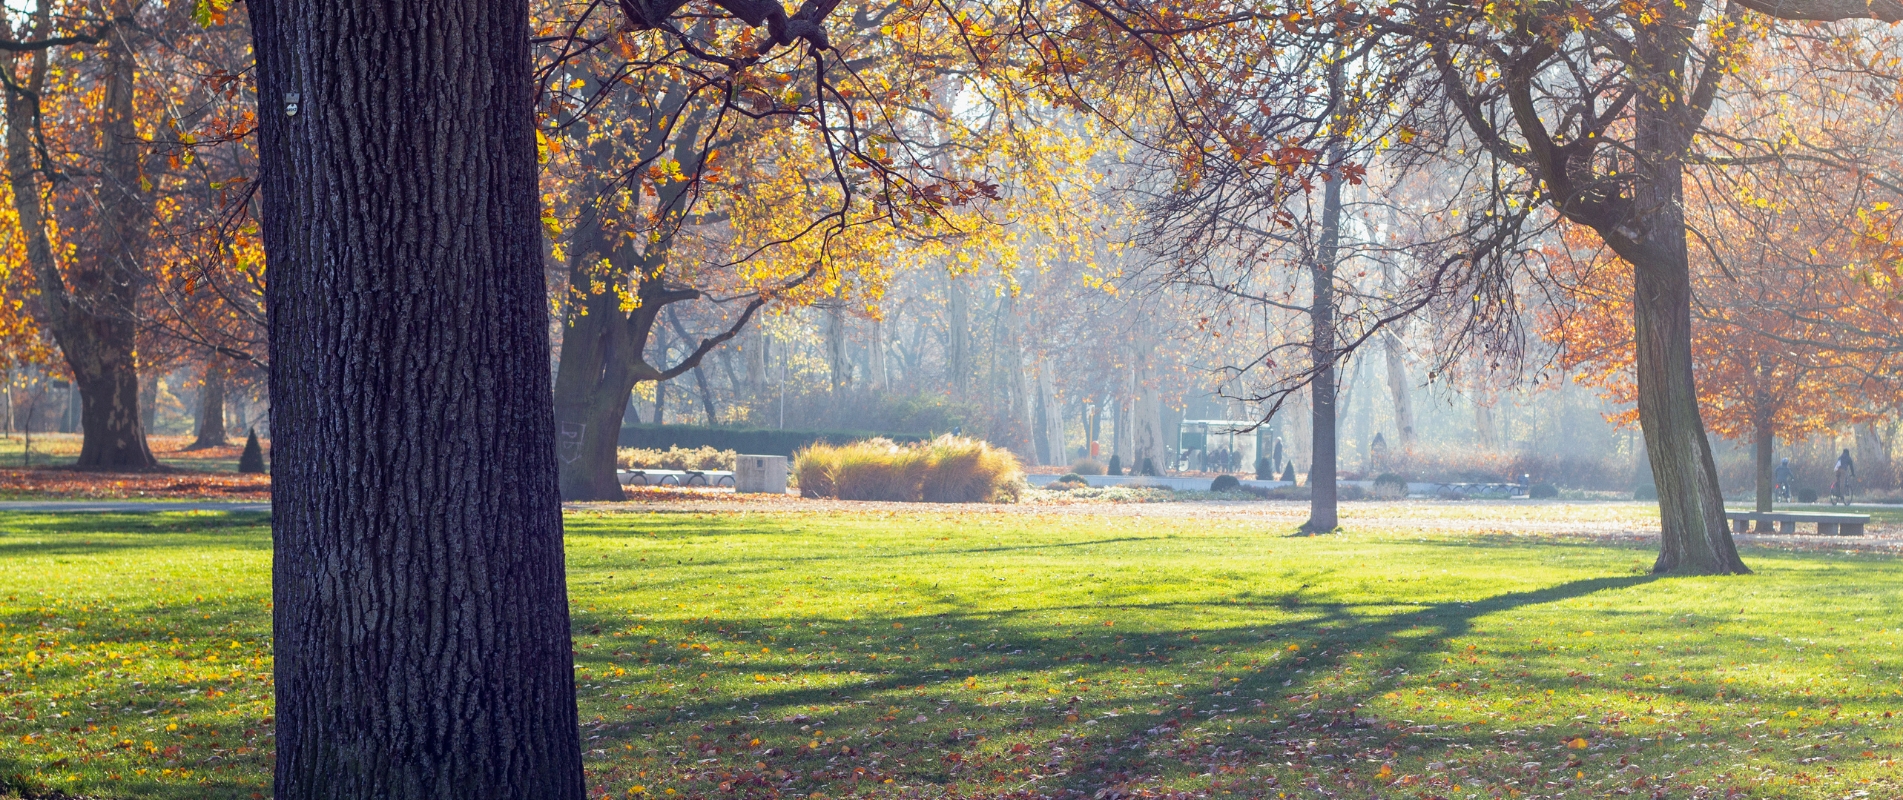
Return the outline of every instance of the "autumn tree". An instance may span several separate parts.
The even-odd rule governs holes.
[[[369,7],[340,0],[298,3],[249,3],[255,45],[275,456],[272,460],[278,798],[397,796],[580,799],[583,790],[563,567],[554,410],[551,395],[529,8],[526,2],[489,3],[450,10],[431,0],[406,0]],[[736,24],[767,28],[755,54],[791,45],[814,55],[831,49],[822,26],[830,4],[788,14],[776,4],[725,0]],[[681,3],[623,5],[629,27],[648,30],[673,26]]]
[[[1856,27],[1811,25],[1903,18],[1899,3],[1740,0],[1729,4],[1598,2],[1486,5],[1432,0],[1371,6],[1342,2],[1286,15],[1247,4],[1218,6],[1249,21],[1205,36],[1165,12],[1111,3],[1106,13],[1128,30],[1185,30],[1189,41],[1212,41],[1208,51],[1175,44],[1174,69],[1211,78],[1185,87],[1216,87],[1190,96],[1218,100],[1202,107],[1240,109],[1205,120],[1189,117],[1180,130],[1208,132],[1195,153],[1265,167],[1274,162],[1256,142],[1276,143],[1277,120],[1305,118],[1267,101],[1294,88],[1321,95],[1299,54],[1314,52],[1318,41],[1342,47],[1345,69],[1368,88],[1344,95],[1355,105],[1352,139],[1400,154],[1423,152],[1460,177],[1439,243],[1455,268],[1424,270],[1431,292],[1448,303],[1468,303],[1472,322],[1462,340],[1509,358],[1525,308],[1515,299],[1523,280],[1540,278],[1529,256],[1557,218],[1585,227],[1633,267],[1634,358],[1639,416],[1660,495],[1663,536],[1655,569],[1662,573],[1738,573],[1747,571],[1730,540],[1715,471],[1698,406],[1691,340],[1692,288],[1685,206],[1687,170],[1717,173],[1799,155],[1768,141],[1726,137],[1710,125],[1729,94],[1789,78],[1802,64],[1760,67],[1753,55],[1786,42],[1827,42]],[[1219,48],[1239,49],[1238,39],[1257,43],[1246,60],[1231,59]],[[1851,63],[1850,71],[1871,75],[1880,59]],[[1187,173],[1197,177],[1203,162],[1192,158]]]
[[[1684,208],[1697,245],[1690,250],[1694,364],[1698,372],[1702,415],[1714,431],[1727,438],[1755,442],[1757,510],[1771,509],[1774,444],[1867,420],[1894,406],[1898,396],[1898,300],[1888,288],[1887,267],[1870,249],[1868,220],[1891,207],[1896,188],[1877,177],[1900,163],[1890,137],[1896,114],[1887,89],[1875,94],[1842,82],[1843,71],[1814,69],[1835,59],[1830,52],[1768,53],[1759,67],[1792,76],[1774,92],[1739,92],[1707,128],[1721,151],[1702,160],[1749,163],[1735,174],[1692,172]],[[1624,403],[1637,399],[1632,379],[1630,266],[1575,228],[1567,230],[1568,253],[1556,261],[1566,300],[1547,311],[1547,337],[1561,345],[1564,362]],[[1867,41],[1845,52],[1879,53],[1896,48]]]
[[[34,312],[58,344],[82,398],[83,446],[75,466],[98,469],[144,469],[156,466],[140,420],[137,347],[138,302],[147,277],[146,246],[150,239],[151,197],[143,174],[150,150],[140,132],[136,106],[139,39],[143,38],[138,6],[108,2],[96,7],[41,6],[26,20],[5,19],[10,76],[7,86],[7,173],[16,218],[35,292]]]

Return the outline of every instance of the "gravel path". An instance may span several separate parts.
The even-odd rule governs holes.
[[[1282,501],[1112,503],[1094,502],[991,505],[846,501],[709,492],[702,496],[671,494],[663,499],[566,504],[570,511],[616,513],[797,513],[821,515],[839,513],[897,513],[910,515],[1159,518],[1294,527],[1307,518],[1306,502]],[[1659,541],[1655,507],[1638,503],[1590,503],[1507,501],[1411,501],[1343,503],[1340,511],[1345,529],[1423,530],[1540,537],[1573,538],[1652,545]],[[1738,545],[1778,549],[1903,553],[1903,525],[1871,524],[1862,537],[1756,533],[1734,535]]]
[[[797,513],[804,514],[875,513],[967,517],[976,515],[1063,518],[1111,517],[1207,520],[1211,522],[1293,528],[1306,518],[1307,504],[1294,501],[1117,503],[1093,502],[989,505],[820,500],[786,496],[740,495],[713,490],[676,490],[659,499],[565,504],[569,511],[584,513]],[[1346,530],[1416,530],[1595,540],[1650,545],[1657,543],[1656,519],[1643,504],[1503,501],[1400,501],[1344,503],[1341,510]],[[0,501],[0,512],[47,513],[270,512],[269,501],[73,501]],[[1903,525],[1872,524],[1862,537],[1753,533],[1735,535],[1739,545],[1792,550],[1821,550],[1903,554]]]

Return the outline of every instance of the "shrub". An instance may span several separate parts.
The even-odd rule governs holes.
[[[713,470],[734,470],[738,452],[731,450],[718,450],[706,446],[688,449],[671,446],[665,450],[641,448],[621,448],[617,450],[617,468],[622,469]]]
[[[902,446],[888,439],[878,438],[842,445],[816,443],[801,451],[794,459],[792,469],[803,496],[856,500],[951,502],[1008,502],[1017,500],[1023,476],[1015,455],[982,441],[946,435],[933,440]]]
[[[1217,477],[1212,481],[1209,491],[1214,492],[1237,491],[1241,490],[1241,485],[1238,479],[1231,475],[1224,474]]]
[[[1634,492],[1634,500],[1658,500],[1658,495],[1656,485],[1647,483],[1639,485]]]
[[[1092,459],[1085,457],[1074,462],[1071,466],[1071,473],[1075,475],[1102,475],[1106,473],[1104,465]]]
[[[1529,488],[1528,493],[1529,498],[1534,499],[1552,499],[1558,497],[1558,491],[1557,487],[1549,483],[1534,484]]]
[[[1266,458],[1260,458],[1256,460],[1255,469],[1255,476],[1257,480],[1275,480],[1274,465]]]
[[[1107,475],[1119,476],[1123,474],[1123,470],[1120,456],[1113,454],[1109,460],[1107,470]]]
[[[1056,490],[1065,490],[1088,487],[1088,482],[1079,473],[1073,472],[1061,476],[1048,484],[1046,488]]]
[[[249,430],[247,440],[239,461],[238,472],[248,474],[260,474],[265,472],[266,468],[259,440],[254,429]]]
[[[1808,488],[1802,488],[1797,491],[1797,498],[1800,503],[1815,503],[1818,498],[1818,494],[1817,490]]]
[[[1292,461],[1288,462],[1285,470],[1280,480],[1288,482],[1292,485],[1296,484],[1298,477]]]
[[[1379,474],[1373,481],[1372,495],[1382,499],[1401,499],[1406,497],[1408,493],[1408,487],[1406,479],[1400,475],[1392,472]]]

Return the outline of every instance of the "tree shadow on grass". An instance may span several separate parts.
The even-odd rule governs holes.
[[[1197,605],[1277,611],[1278,621],[1251,626],[1207,626],[1120,632],[1115,642],[1081,638],[1078,628],[1033,619],[1064,608],[914,618],[802,618],[803,628],[786,627],[787,621],[732,617],[680,623],[712,652],[670,646],[674,664],[644,666],[659,678],[686,684],[686,695],[661,698],[642,688],[583,682],[584,719],[591,718],[590,702],[606,699],[610,707],[586,734],[612,746],[656,746],[648,737],[673,733],[679,769],[700,780],[774,791],[811,791],[871,778],[940,788],[1020,784],[1046,796],[1089,792],[1108,786],[1220,775],[1220,766],[1266,759],[1311,761],[1338,757],[1308,749],[1291,754],[1285,742],[1338,726],[1367,729],[1379,724],[1356,711],[1376,683],[1423,670],[1482,616],[1647,584],[1652,576],[1583,579],[1541,589],[1385,613],[1393,604],[1357,604],[1243,597],[1189,604],[1114,604],[1076,610],[1115,612]],[[755,666],[709,663],[730,640],[756,636],[774,625],[797,650],[825,649],[825,658],[795,665]],[[594,674],[615,668],[609,652],[585,651],[577,663]],[[1345,690],[1327,683],[1350,665],[1369,685]],[[1220,722],[1235,729],[1219,738],[1185,732]],[[1129,685],[1127,680],[1167,676],[1168,686]],[[904,619],[905,633],[894,635],[893,619]]]
[[[249,550],[271,549],[270,514],[262,512],[220,512],[203,514],[183,512],[113,514],[109,513],[50,513],[0,512],[0,559],[52,555],[96,555],[121,551],[203,547],[210,541],[220,547]]]

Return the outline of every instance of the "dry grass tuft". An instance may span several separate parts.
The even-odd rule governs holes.
[[[945,435],[931,441],[902,446],[880,437],[844,445],[815,444],[795,455],[793,474],[804,496],[856,500],[951,502],[1016,502],[1022,480],[1021,468],[1014,455],[980,440]]]

